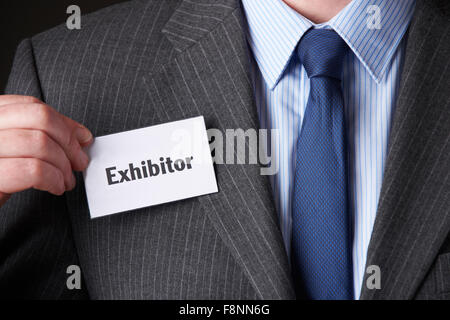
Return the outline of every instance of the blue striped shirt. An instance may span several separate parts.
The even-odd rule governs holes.
[[[353,219],[353,266],[355,298],[359,297],[364,274],[367,251],[375,219],[385,163],[391,122],[398,92],[406,39],[405,34],[413,14],[415,0],[354,0],[329,22],[316,25],[292,9],[280,0],[242,0],[248,24],[247,38],[253,55],[252,72],[256,102],[261,128],[278,130],[278,139],[272,146],[272,159],[279,167],[278,174],[270,176],[282,234],[288,255],[291,247],[291,218],[293,182],[295,166],[296,144],[309,94],[309,80],[295,53],[296,45],[309,28],[332,28],[344,39],[351,49],[344,62],[342,84],[345,105],[349,155],[350,207]]]

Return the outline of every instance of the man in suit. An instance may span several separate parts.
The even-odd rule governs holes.
[[[82,29],[76,32],[60,26],[20,43],[5,95],[0,98],[0,289],[1,296],[56,299],[293,299],[297,298],[362,299],[450,299],[450,173],[449,76],[449,8],[445,1],[333,1],[268,1],[208,0],[136,0],[101,10],[82,18]],[[93,137],[199,115],[204,115],[207,128],[278,128],[289,143],[274,155],[282,170],[273,177],[261,176],[258,165],[215,165],[219,193],[91,220],[81,175],[72,176],[72,170],[82,171],[89,164],[82,147],[91,144]],[[328,155],[312,158],[317,127],[301,124],[314,122],[312,111],[330,104],[316,101],[330,96],[339,107],[331,119],[334,141],[345,146],[344,152],[336,152],[335,164],[348,163],[348,170],[333,170],[341,195],[320,174]],[[316,165],[314,182],[327,187],[325,213],[334,213],[328,222],[314,223],[315,216],[304,217],[306,203],[320,204],[305,182],[308,162]],[[339,62],[324,69],[328,74],[313,75],[322,55],[334,54],[328,43],[337,43]],[[80,290],[68,290],[66,269],[72,265],[80,266],[84,280]],[[325,248],[312,247],[324,240],[321,236],[310,247],[310,229],[322,234],[321,226],[332,226],[330,245]],[[379,267],[382,286],[374,288],[366,285],[368,266]],[[380,25],[365,26],[370,5],[373,12],[380,10]],[[337,266],[335,273],[322,274],[308,263]],[[307,55],[319,43],[327,50]],[[331,36],[330,41],[323,41],[322,35]],[[287,116],[279,113],[286,108]]]

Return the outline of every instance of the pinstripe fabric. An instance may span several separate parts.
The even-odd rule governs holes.
[[[254,299],[260,297],[238,263],[217,233],[197,200],[150,208],[132,213],[90,221],[81,176],[78,176],[78,188],[61,199],[35,191],[25,192],[14,196],[0,212],[1,230],[0,296],[41,298],[137,299]],[[85,124],[97,135],[101,135],[159,123],[159,119],[142,80],[143,73],[150,74],[154,66],[170,60],[177,51],[161,32],[179,1],[136,1],[131,3],[114,6],[84,17],[82,30],[73,32],[59,27],[25,41],[19,48],[7,91],[11,93],[28,94],[41,98],[61,112]],[[69,291],[66,287],[66,267],[72,264],[80,264],[85,282],[81,291]]]
[[[368,250],[366,265],[377,264],[384,272],[382,290],[368,290],[362,287],[361,299],[412,299],[419,290],[421,297],[427,295],[436,299],[448,297],[450,290],[447,281],[438,283],[441,288],[440,293],[426,289],[427,281],[423,278],[437,270],[440,275],[450,269],[450,265],[444,263],[442,257],[449,253],[450,213],[450,100],[448,92],[450,85],[450,78],[445,76],[448,72],[450,65],[450,8],[447,1],[417,1],[416,13],[412,21],[409,33],[401,84],[391,130],[388,153],[376,220]]]
[[[35,298],[52,299],[84,299],[88,297],[86,291],[69,292],[65,287],[67,266],[78,263],[78,257],[74,245],[73,237],[69,222],[68,216],[60,213],[67,210],[64,198],[56,198],[49,194],[32,191],[26,191],[15,195],[0,210],[0,298],[20,298],[31,299]],[[35,61],[33,55],[33,49],[29,41],[21,43],[18,49],[8,87],[16,87],[17,92],[42,98],[39,80],[34,68]]]
[[[226,128],[254,128],[258,126],[255,106],[252,97],[251,81],[248,72],[248,59],[242,25],[241,10],[236,1],[227,1],[226,5],[234,6],[230,15],[203,38],[179,55],[170,63],[160,66],[159,71],[151,76],[145,78],[150,94],[161,107],[157,109],[163,122],[197,115],[203,114],[207,127],[220,129],[224,133]],[[294,294],[289,268],[278,227],[275,211],[271,199],[269,182],[259,174],[259,167],[255,165],[244,166],[226,165],[216,165],[216,174],[221,189],[218,194],[202,197],[198,200],[207,208],[211,208],[207,213],[220,235],[238,261],[242,261],[242,266],[259,295],[264,298],[293,298]],[[225,4],[210,2],[212,7],[217,6],[220,10]],[[180,33],[181,40],[186,37],[186,33]],[[196,30],[192,30],[192,37],[195,38]],[[249,200],[248,194],[257,195]],[[192,2],[186,0],[186,3],[192,6]],[[199,5],[200,10],[205,6]]]
[[[296,145],[309,95],[310,83],[305,70],[293,52],[305,32],[311,27],[332,28],[345,40],[352,50],[345,60],[343,67],[343,88],[345,105],[348,143],[349,147],[350,208],[353,215],[354,227],[353,255],[354,293],[360,293],[364,273],[367,251],[376,213],[383,175],[392,115],[398,92],[405,41],[400,43],[412,16],[415,1],[389,1],[385,0],[369,1],[363,0],[353,1],[328,23],[317,26],[287,6],[280,0],[243,0],[244,7],[248,23],[248,37],[255,61],[252,70],[256,99],[261,127],[279,130],[278,144],[274,149],[274,161],[278,163],[279,173],[273,176],[271,181],[287,253],[291,253],[292,207],[293,179],[295,168]],[[367,28],[367,9],[368,5],[378,5],[381,11],[381,30],[372,30]]]
[[[187,298],[290,299],[294,297],[288,262],[271,193],[270,180],[259,175],[259,166],[216,165],[220,192],[216,194],[90,221],[81,176],[75,190],[60,198],[33,191],[16,194],[0,211],[0,296],[37,298],[148,299]],[[31,94],[44,99],[64,114],[84,123],[96,136],[201,114],[205,115],[207,126],[217,128],[257,128],[259,122],[253,97],[251,76],[241,11],[238,0],[185,0],[175,1],[139,0],[111,7],[84,17],[81,31],[68,31],[63,25],[24,41],[19,47],[7,89],[8,93]],[[386,289],[379,292],[363,291],[362,298],[384,298],[445,297],[449,282],[439,283],[439,291],[429,281],[442,278],[449,262],[442,244],[448,235],[449,223],[448,144],[448,80],[443,76],[448,67],[448,15],[441,13],[437,5],[418,0],[421,8],[412,27],[406,58],[404,93],[400,95],[400,110],[393,124],[393,143],[386,170],[385,181],[368,256],[370,263],[380,263],[386,279]],[[71,264],[80,264],[84,279],[82,291],[65,290],[65,268]],[[429,21],[439,33],[431,32]],[[410,174],[418,181],[413,183],[409,181]],[[418,115],[425,115],[423,122],[418,121]],[[441,83],[436,87],[430,87],[430,83]],[[426,75],[424,83],[419,75]],[[396,198],[402,206],[396,207]]]

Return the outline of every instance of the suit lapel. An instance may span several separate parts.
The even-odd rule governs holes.
[[[448,58],[450,54],[449,19],[443,8],[438,8],[438,1],[426,1],[422,0],[417,3],[416,12],[410,29],[401,86],[390,137],[390,144],[377,215],[368,252],[367,265],[378,265],[381,269],[381,290],[369,290],[366,286],[367,275],[363,283],[361,299],[412,299],[437,255],[442,244],[450,230],[449,163],[450,146],[449,97]]]
[[[243,29],[243,19],[240,4],[238,0],[200,1],[181,1],[181,3],[163,30],[178,54],[168,62],[161,60],[152,74],[144,75],[143,80],[161,123],[200,115],[204,115],[207,128],[219,129],[224,135],[226,129],[258,129],[258,121],[249,72],[247,49]],[[215,169],[219,187],[219,193],[198,198],[217,231],[243,269],[261,298],[270,299],[284,299],[295,298],[290,275],[290,269],[279,229],[268,178],[260,175],[260,167],[256,165],[217,164]]]

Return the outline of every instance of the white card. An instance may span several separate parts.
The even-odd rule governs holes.
[[[95,218],[117,213],[174,201],[214,193],[218,191],[204,120],[201,116],[193,118],[95,138],[94,144],[85,149],[90,158],[90,163],[84,174],[85,187],[91,218]]]

